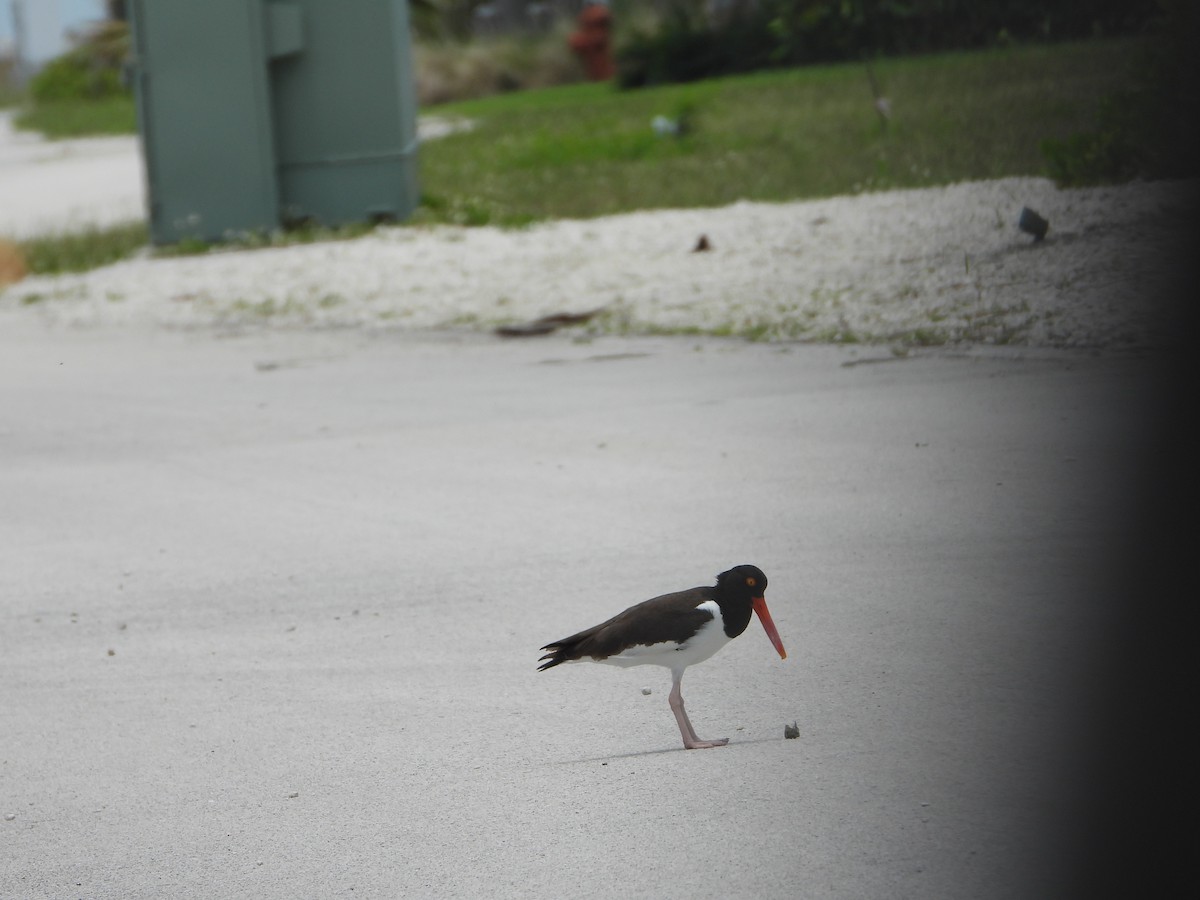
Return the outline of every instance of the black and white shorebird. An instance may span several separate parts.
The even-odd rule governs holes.
[[[718,575],[716,586],[705,586],[659,596],[633,606],[601,624],[544,646],[539,671],[570,662],[591,661],[624,667],[649,664],[670,668],[673,682],[669,700],[686,749],[710,748],[726,744],[729,739],[705,740],[698,737],[686,713],[681,692],[681,680],[686,667],[704,661],[747,628],[752,613],[756,614],[781,658],[787,656],[764,599],[767,577],[754,565],[740,565]]]

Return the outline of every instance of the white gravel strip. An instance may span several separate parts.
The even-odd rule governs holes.
[[[1150,346],[1159,342],[1164,323],[1155,303],[1171,269],[1167,264],[1196,184],[1140,183],[1111,188],[1062,191],[1045,179],[1022,178],[782,204],[739,203],[721,209],[645,212],[593,220],[552,222],[523,229],[390,227],[351,241],[129,261],[78,276],[32,277],[0,294],[0,309],[24,308],[62,326],[144,323],[170,327],[243,327],[268,323],[293,327],[486,328],[552,314],[605,308],[589,327],[590,331],[732,334],[775,340],[1014,344],[1065,347]],[[1015,227],[1022,206],[1029,206],[1051,222],[1048,239],[1037,244]],[[711,252],[691,252],[701,234],[709,236]]]

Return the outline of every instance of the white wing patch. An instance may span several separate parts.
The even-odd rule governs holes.
[[[681,643],[672,641],[646,645],[633,645],[621,653],[598,661],[607,664],[625,667],[647,664],[661,665],[671,668],[682,668],[707,659],[717,652],[729,639],[725,633],[718,603],[710,600],[700,604],[695,608],[708,612],[711,618],[688,640]]]

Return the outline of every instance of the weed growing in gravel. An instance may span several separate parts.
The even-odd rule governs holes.
[[[225,241],[211,242],[198,239],[185,239],[175,244],[158,247],[153,250],[154,255],[166,257],[196,255],[234,250],[249,250],[280,247],[329,241],[351,240],[373,232],[379,226],[375,223],[362,222],[330,227],[307,223],[293,228],[264,231],[243,231],[227,233]]]
[[[20,248],[30,274],[56,274],[87,271],[127,258],[148,245],[148,232],[144,223],[134,222],[108,227],[94,227],[75,232],[47,235],[20,242]]]

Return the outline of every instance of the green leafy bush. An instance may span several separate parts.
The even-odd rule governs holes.
[[[1137,33],[1157,14],[1160,0],[1094,0],[1086,5],[1073,0],[1004,0],[988,3],[971,0],[765,0],[753,3],[735,1],[721,13],[709,13],[695,0],[676,0],[655,27],[630,29],[618,49],[618,83],[624,88],[700,79],[767,68],[852,60],[881,55],[900,55],[992,46],[1016,40],[1058,40]]]
[[[681,7],[672,10],[655,31],[635,31],[626,38],[617,54],[619,87],[630,88],[670,83],[685,83],[719,75],[735,74],[786,64],[777,52],[778,42],[769,30],[763,12],[751,13],[731,19],[719,28]]]
[[[93,100],[128,95],[129,91],[122,79],[122,69],[129,50],[129,33],[124,23],[110,22],[96,28],[86,36],[78,46],[49,62],[30,82],[30,92],[35,103],[57,103],[66,101]]]
[[[30,91],[33,98],[37,103],[49,103],[73,100],[99,99],[120,94],[125,92],[118,73],[112,70],[94,67],[86,60],[74,54],[68,54],[51,61],[31,80]]]

